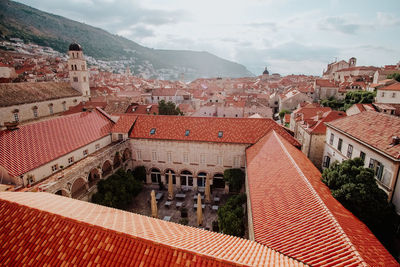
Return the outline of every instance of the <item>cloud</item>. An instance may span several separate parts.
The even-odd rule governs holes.
[[[350,20],[345,17],[341,16],[331,16],[333,17],[328,17],[321,21],[319,25],[319,29],[324,30],[335,31],[340,32],[346,34],[354,34],[363,29],[369,29],[374,27],[372,24],[368,23],[364,24],[360,23],[349,22],[349,21]]]

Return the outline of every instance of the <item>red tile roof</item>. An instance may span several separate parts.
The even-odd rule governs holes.
[[[391,85],[379,88],[378,90],[382,90],[395,91],[400,91],[400,82],[396,82],[398,83],[391,84]]]
[[[142,114],[157,114],[159,113],[158,104],[141,105],[135,104],[131,104],[128,108],[126,112],[127,113],[132,113],[137,115]],[[148,110],[149,107],[149,112]],[[136,110],[133,110],[134,109]]]
[[[248,184],[255,241],[265,245],[303,262],[310,265],[321,266],[353,266],[357,265],[382,266],[398,266],[398,264],[366,226],[334,199],[329,190],[321,181],[321,174],[306,156],[274,131],[272,131],[253,146],[246,150]]]
[[[271,119],[237,118],[223,118],[201,117],[167,116],[156,116],[140,115],[137,119],[133,130],[130,136],[132,138],[160,139],[169,140],[182,140],[189,141],[214,142],[252,144],[257,142],[260,138],[269,132],[273,129],[289,140],[293,145],[300,146],[298,142],[279,125]],[[151,135],[149,130],[156,129],[155,134]],[[189,136],[185,136],[185,130],[190,130]],[[222,130],[222,136],[220,139],[218,135]]]
[[[98,111],[77,113],[48,120],[21,126],[16,130],[6,130],[0,131],[0,166],[2,166],[13,176],[18,176],[27,172],[90,143],[103,137],[109,134],[113,123]]]
[[[160,220],[124,211],[110,208],[47,193],[15,192],[2,192],[0,196],[0,238],[1,244],[0,265],[18,266],[31,264],[41,266],[47,264],[57,266],[65,264],[84,266],[96,265],[103,266],[257,266],[303,266],[303,264],[282,254],[255,242],[243,239]]]
[[[308,126],[306,130],[307,131],[314,134],[325,134],[326,132],[326,127],[325,122],[329,122],[346,116],[346,112],[332,110],[330,111],[325,112],[327,113],[322,114],[321,118],[318,120],[317,116],[315,116],[313,122],[307,121]]]
[[[400,118],[398,117],[377,112],[370,111],[366,111],[360,113],[327,123],[327,126],[338,130],[345,133],[355,139],[357,139],[396,159],[400,159],[400,145],[391,145],[393,136],[400,136]]]
[[[81,102],[77,105],[75,106],[69,107],[69,109],[63,113],[63,115],[67,115],[77,113],[84,111],[85,111],[89,108],[92,108],[99,107],[103,109],[106,107],[107,103],[105,102],[99,102],[90,101],[86,102]]]
[[[333,81],[325,79],[316,79],[316,85],[323,87],[333,87],[338,88],[339,86]]]
[[[133,125],[137,118],[137,115],[125,114],[127,115],[121,115],[120,117],[114,126],[112,127],[111,132],[114,133],[128,133],[131,129]]]

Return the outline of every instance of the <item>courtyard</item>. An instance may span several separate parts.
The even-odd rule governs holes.
[[[214,189],[211,193],[211,203],[205,203],[205,197],[204,190],[200,189],[195,191],[193,190],[174,190],[174,197],[172,200],[168,200],[168,192],[167,188],[160,190],[159,185],[145,185],[142,191],[139,195],[136,196],[128,210],[132,212],[148,216],[151,216],[151,191],[154,190],[156,195],[157,200],[158,218],[168,221],[177,223],[181,223],[181,209],[186,207],[187,211],[188,226],[205,228],[207,230],[212,230],[212,222],[218,220],[217,210],[225,203],[229,195],[224,193],[224,189]],[[199,192],[201,195],[203,208],[202,212],[203,216],[203,223],[200,227],[197,223],[197,196]]]

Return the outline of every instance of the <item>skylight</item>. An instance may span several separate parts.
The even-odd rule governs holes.
[[[190,130],[186,130],[185,132],[185,136],[189,136]]]
[[[152,135],[155,134],[156,130],[156,128],[152,128],[150,131],[151,136]]]
[[[223,131],[219,131],[218,133],[218,137],[221,138],[223,137]]]

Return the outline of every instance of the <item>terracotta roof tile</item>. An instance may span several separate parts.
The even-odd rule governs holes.
[[[72,264],[84,266],[95,264],[106,266],[248,266],[302,266],[303,264],[255,242],[239,238],[155,219],[148,217],[47,193],[34,193],[2,192],[0,196],[0,221],[2,225],[0,229],[0,238],[2,249],[0,256],[0,264],[5,265],[20,265],[32,263],[36,265],[42,265],[47,264],[59,266],[63,264]]]
[[[113,123],[98,111],[77,113],[48,120],[21,126],[16,130],[6,130],[0,131],[0,166],[2,166],[13,176],[18,176],[79,148],[103,137],[109,134]],[[21,155],[17,157],[14,155]]]
[[[134,138],[158,139],[173,140],[197,141],[204,142],[214,142],[235,143],[252,144],[256,142],[263,136],[273,129],[289,140],[293,145],[300,146],[298,142],[279,125],[271,119],[235,118],[192,117],[176,116],[156,116],[140,115],[137,119],[133,130],[129,137]],[[190,130],[189,136],[185,136],[185,130]],[[155,134],[150,134],[151,129],[155,129]],[[218,138],[220,131],[222,136]]]
[[[378,90],[382,90],[395,91],[400,91],[400,82],[396,82],[398,83],[391,84],[391,85],[379,88]]]
[[[81,93],[73,89],[70,84],[66,83],[54,82],[24,82],[22,83],[0,83],[0,107],[10,106],[14,105],[37,102],[49,100],[76,96],[77,97],[82,95]]]
[[[334,82],[330,80],[324,79],[316,79],[316,85],[323,87],[333,87],[337,88],[340,86]]]
[[[273,131],[264,137],[257,143],[246,150],[247,162],[247,171],[252,217],[255,239],[258,242],[303,262],[310,265],[320,266],[324,265],[329,266],[337,265],[342,266],[362,265],[377,266],[398,266],[398,264],[366,226],[334,199],[329,190],[321,181],[321,174],[303,153]]]
[[[137,118],[137,115],[121,115],[120,117],[114,126],[112,127],[111,132],[114,133],[128,133],[131,129],[133,125]]]
[[[387,115],[382,113],[370,111],[366,111],[327,123],[327,125],[343,132],[365,143],[396,159],[400,159],[400,145],[391,145],[393,136],[400,136],[400,118],[395,116]]]

